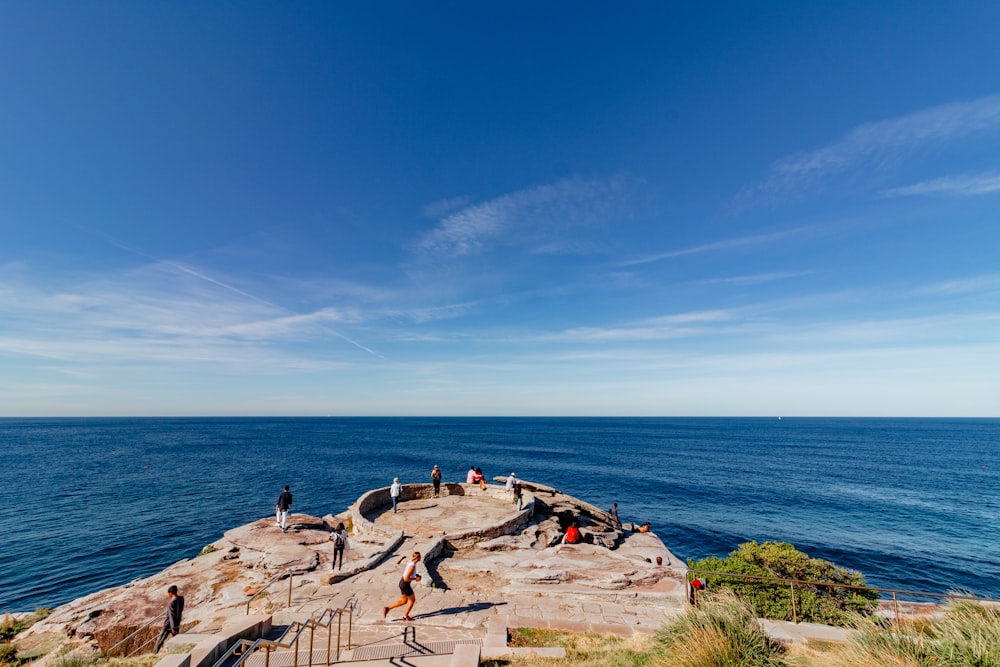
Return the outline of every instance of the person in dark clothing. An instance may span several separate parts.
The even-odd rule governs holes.
[[[155,644],[154,653],[158,653],[166,639],[179,633],[184,603],[184,598],[178,595],[178,589],[176,585],[171,585],[167,591],[169,600],[163,625],[161,632]]]
[[[284,533],[287,529],[287,514],[292,502],[292,495],[288,486],[286,485],[283,491],[279,496],[276,506],[276,523]]]
[[[348,535],[344,523],[340,522],[335,529],[330,535],[329,539],[334,543],[334,547],[332,565],[332,569],[342,569],[344,549],[349,548],[348,541]],[[338,560],[339,556],[339,567],[337,566]]]
[[[441,471],[438,465],[435,465],[431,473],[431,477],[434,491],[433,493],[434,497],[439,497],[442,477]]]
[[[622,524],[619,518],[618,510],[618,506],[617,502],[614,502],[609,512],[614,527],[620,530],[622,529]]]

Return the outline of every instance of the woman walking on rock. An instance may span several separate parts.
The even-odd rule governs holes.
[[[414,620],[410,615],[415,602],[415,595],[411,584],[415,581],[420,582],[421,576],[416,573],[416,567],[422,558],[420,552],[413,552],[411,559],[406,565],[402,577],[399,582],[399,587],[401,594],[400,600],[389,606],[383,608],[383,619],[386,619],[388,612],[392,609],[406,604],[407,606],[403,616],[401,620],[409,622]]]

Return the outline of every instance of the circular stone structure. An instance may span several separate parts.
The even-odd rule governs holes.
[[[433,497],[433,486],[426,484],[404,485],[397,503],[397,512],[393,512],[388,487],[372,490],[359,498],[352,513],[355,531],[362,534],[371,533],[387,535],[399,534],[429,538],[442,538],[449,548],[462,548],[483,541],[517,532],[531,520],[535,506],[535,496],[529,491],[524,492],[520,511],[514,501],[513,496],[502,487],[487,485],[484,490],[473,484],[454,484],[442,484],[440,497]]]

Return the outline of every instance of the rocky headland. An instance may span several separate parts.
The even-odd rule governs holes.
[[[671,615],[685,609],[685,567],[655,535],[616,525],[605,510],[544,485],[522,481],[525,496],[520,510],[503,485],[445,484],[436,498],[430,485],[404,485],[397,513],[393,512],[388,487],[366,492],[343,512],[318,517],[292,513],[287,533],[279,530],[272,515],[230,530],[194,558],[182,560],[155,575],[88,595],[60,607],[25,633],[25,638],[56,638],[62,646],[87,646],[105,651],[133,631],[154,620],[149,632],[156,634],[169,586],[176,585],[186,600],[181,634],[169,640],[175,646],[194,645],[202,638],[249,617],[267,617],[276,626],[351,603],[353,630],[358,638],[383,636],[401,625],[399,621],[382,619],[382,608],[400,597],[396,585],[404,563],[415,550],[424,554],[413,616],[421,634],[457,639],[482,639],[496,626],[556,627],[630,634],[655,631]],[[333,571],[330,532],[339,522],[347,525],[350,536],[342,567]],[[578,544],[561,543],[567,523],[576,519],[584,539]]]

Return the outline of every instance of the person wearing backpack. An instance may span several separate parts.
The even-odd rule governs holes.
[[[329,539],[334,543],[334,547],[333,558],[331,566],[332,569],[341,569],[343,564],[343,556],[344,550],[350,548],[348,544],[348,535],[344,523],[340,522],[337,526],[335,530],[331,532]],[[339,555],[339,566],[337,565],[338,560]]]

